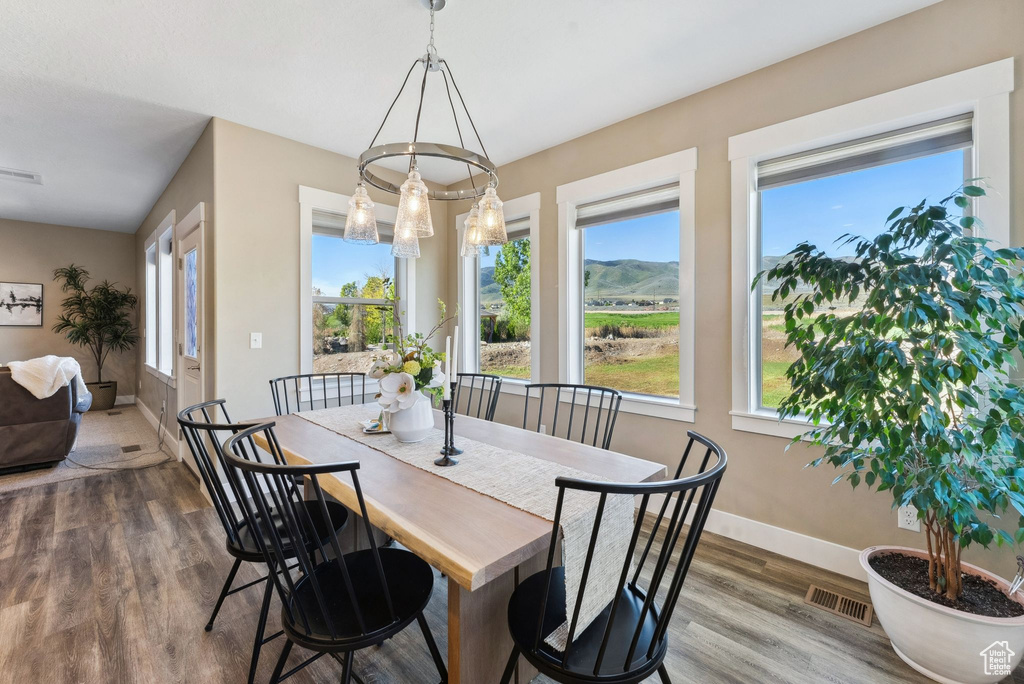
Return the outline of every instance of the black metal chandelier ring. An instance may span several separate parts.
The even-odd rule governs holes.
[[[399,157],[429,157],[440,158],[472,166],[487,174],[490,181],[479,186],[458,190],[428,190],[429,199],[445,201],[474,199],[483,195],[488,186],[496,187],[498,183],[496,168],[487,157],[467,149],[452,145],[426,142],[408,142],[406,143],[389,143],[369,148],[360,155],[358,168],[361,178],[367,183],[379,189],[394,194],[401,194],[401,187],[370,172],[369,165],[384,159]]]

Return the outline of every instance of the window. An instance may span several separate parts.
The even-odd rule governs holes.
[[[174,212],[171,212],[146,241],[145,250],[146,261],[145,298],[145,331],[146,366],[151,373],[173,384],[174,352]]]
[[[312,315],[313,373],[364,372],[369,369],[373,356],[379,354],[385,345],[387,336],[394,332],[394,307],[385,301],[385,295],[394,296],[396,260],[391,254],[390,236],[382,234],[380,243],[372,245],[346,243],[342,240],[345,217],[315,211],[312,240]]]
[[[610,387],[625,393],[621,410],[692,422],[695,411],[693,389],[694,339],[694,195],[696,150],[692,149],[558,187],[560,237],[560,338],[562,381]]]
[[[478,372],[499,375],[514,382],[502,384],[504,389],[516,392],[516,380],[521,384],[539,380],[538,338],[539,332],[539,265],[534,254],[538,250],[540,194],[536,193],[504,202],[508,240],[506,244],[490,248],[478,257],[460,257],[459,301],[460,305],[459,320],[462,349],[459,372]],[[462,243],[466,213],[456,217],[459,245]]]
[[[679,398],[679,237],[678,184],[658,188],[645,203],[635,203],[631,209],[613,209],[621,200],[601,204],[607,213],[596,212],[586,206],[577,208],[577,228],[584,226],[583,235],[583,380],[585,384],[603,386],[630,393]],[[659,194],[670,198],[659,203]]]
[[[414,301],[415,259],[394,259],[391,255],[392,226],[397,217],[397,208],[377,201],[375,207],[380,243],[375,245],[348,244],[342,240],[349,196],[299,185],[300,220],[299,261],[299,286],[300,298],[298,310],[299,340],[298,373],[343,371],[364,372],[370,369],[369,358],[379,351],[385,335],[393,330],[395,315],[401,320],[405,334],[417,331]],[[384,278],[389,278],[399,302],[398,311],[385,311],[383,284]],[[368,393],[374,383],[367,382]]]
[[[531,379],[531,294],[532,290],[531,267],[531,244],[529,234],[529,219],[507,224],[509,240],[506,244],[491,248],[479,257],[479,313],[480,317],[479,372],[527,380]]]
[[[782,310],[787,302],[770,300],[775,283],[764,280],[754,291],[749,287],[756,273],[778,264],[799,242],[808,241],[836,257],[854,258],[852,250],[839,239],[847,234],[873,238],[885,229],[886,218],[894,208],[925,199],[936,202],[954,191],[969,177],[986,176],[991,184],[1009,182],[1004,172],[1008,135],[1005,123],[1005,89],[1013,80],[1006,78],[1004,63],[996,63],[730,138],[733,185],[733,428],[794,438],[806,429],[806,423],[798,420],[778,421],[777,408],[790,391],[786,371],[797,355],[786,347]],[[1005,242],[1008,236],[1003,200],[991,199],[971,209],[986,225],[986,237]],[[929,105],[925,112],[912,111],[924,103]],[[849,309],[857,309],[863,302],[853,302]]]

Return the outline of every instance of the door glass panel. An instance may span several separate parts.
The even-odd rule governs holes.
[[[184,286],[185,312],[185,337],[184,354],[189,357],[197,358],[197,249],[192,249],[185,254],[184,269],[185,279]]]

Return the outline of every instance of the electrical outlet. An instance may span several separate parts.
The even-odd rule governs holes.
[[[260,349],[262,346],[262,333],[256,332],[252,332],[250,335],[250,349]]]
[[[920,533],[920,521],[918,517],[918,509],[912,505],[900,506],[898,512],[898,528]]]
[[[546,424],[541,424],[540,427],[539,432],[542,434],[547,434]]]

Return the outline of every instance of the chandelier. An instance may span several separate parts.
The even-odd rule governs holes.
[[[430,9],[430,37],[425,54],[414,61],[368,148],[358,158],[360,180],[350,200],[343,239],[351,242],[373,244],[379,242],[374,206],[366,190],[366,184],[400,196],[391,254],[400,258],[416,258],[420,256],[419,239],[434,235],[428,201],[476,200],[465,223],[465,230],[461,252],[465,256],[474,256],[491,246],[508,242],[501,201],[496,192],[498,180],[494,164],[489,160],[484,146],[447,61],[439,56],[434,44],[434,15],[446,5],[446,0],[420,0]],[[419,141],[419,130],[428,78],[432,73],[441,75],[458,137],[458,145]],[[417,66],[424,68],[419,90],[419,99],[411,142],[377,143],[379,136]],[[419,157],[438,158],[465,164],[471,187],[461,190],[430,190],[422,180],[417,163]],[[399,187],[375,174],[368,168],[375,162],[398,157],[409,158],[407,178]],[[470,125],[481,153],[466,148],[452,94],[453,90]],[[485,182],[478,186],[473,176],[474,172],[485,174]]]

